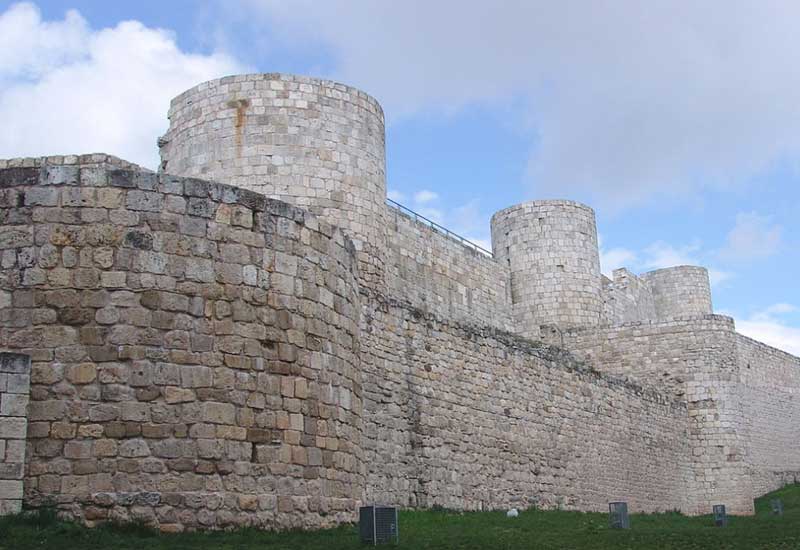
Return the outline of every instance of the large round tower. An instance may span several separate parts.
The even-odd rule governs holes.
[[[529,201],[500,211],[493,216],[491,225],[493,250],[498,261],[510,267],[513,313],[518,332],[528,337],[539,338],[541,325],[556,325],[561,328],[599,324],[602,308],[599,256],[594,212],[590,207],[571,201],[558,200]]]
[[[667,320],[679,317],[690,317],[709,314],[713,313],[710,283],[707,269],[702,267],[685,265],[656,270],[640,275],[649,285],[653,295],[657,318],[661,320]]]
[[[383,112],[377,101],[360,90],[331,81],[281,74],[252,74],[227,77],[203,83],[173,98],[169,111],[170,129],[159,141],[162,171],[171,174],[209,179],[249,189],[303,207],[341,229],[353,239],[360,252],[361,279],[370,281],[382,275],[385,244],[385,137]]]

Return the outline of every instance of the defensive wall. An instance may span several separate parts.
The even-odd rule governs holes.
[[[736,334],[732,319],[713,314],[707,270],[686,265],[639,275],[618,269],[610,280],[600,274],[594,212],[573,201],[533,201],[505,209],[492,217],[493,256],[386,202],[383,114],[377,102],[362,92],[334,82],[284,74],[232,76],[199,85],[172,100],[169,132],[160,141],[162,169],[156,174],[104,154],[0,161],[0,353],[0,416],[0,447],[0,506],[6,511],[49,504],[90,524],[108,519],[142,519],[168,531],[247,525],[282,528],[327,526],[354,519],[360,502],[472,509],[537,506],[602,511],[610,500],[626,500],[633,511],[681,510],[690,514],[708,513],[711,505],[724,502],[732,513],[752,514],[752,498],[795,478],[800,469],[796,402],[800,359]],[[30,390],[24,384],[30,360]]]

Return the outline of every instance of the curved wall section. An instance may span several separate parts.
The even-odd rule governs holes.
[[[227,77],[198,85],[173,99],[169,112],[170,128],[161,141],[162,172],[206,178],[250,189],[304,208],[344,230],[365,253],[362,277],[367,280],[382,276],[385,245],[385,137],[383,112],[377,101],[359,90],[331,81],[280,74],[253,74]]]
[[[654,299],[657,318],[661,320],[668,320],[678,317],[688,317],[711,314],[713,312],[708,272],[706,268],[693,266],[679,266],[652,271],[644,274],[640,278],[646,281],[650,287]]]
[[[339,230],[297,208],[250,191],[204,181],[115,168],[104,161],[56,158],[61,165],[35,161],[0,171],[0,348],[33,357],[25,497],[31,505],[52,501],[68,514],[86,521],[139,518],[168,530],[239,525],[316,527],[351,520],[364,491],[358,322],[360,310],[354,246]]]
[[[548,200],[527,202],[497,212],[492,218],[492,240],[496,260],[509,267],[511,274],[511,291],[514,319],[519,333],[537,339],[540,335],[540,326],[553,324],[562,327],[599,325],[602,309],[600,269],[594,212],[591,208],[572,201]]]

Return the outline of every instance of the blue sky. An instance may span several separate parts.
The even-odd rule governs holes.
[[[387,179],[391,196],[482,245],[489,241],[489,217],[498,209],[532,198],[570,198],[590,204],[596,211],[605,273],[622,264],[637,272],[683,263],[706,265],[712,273],[715,310],[734,316],[741,331],[800,355],[800,291],[797,286],[800,203],[800,100],[799,35],[794,27],[800,7],[788,2],[639,2],[632,0],[486,3],[457,0],[387,2],[298,0],[291,2],[245,0],[112,2],[97,0],[23,3],[0,1],[0,158],[103,150],[152,167],[156,164],[155,138],[165,129],[168,99],[199,81],[244,71],[299,73],[333,78],[362,88],[383,103],[387,118]]]

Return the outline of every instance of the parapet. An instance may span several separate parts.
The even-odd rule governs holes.
[[[511,273],[511,295],[514,318],[519,334],[538,339],[541,325],[556,325],[560,328],[597,325],[601,320],[602,306],[599,257],[595,217],[592,208],[573,201],[557,200],[529,201],[496,212],[491,221],[493,250],[497,261],[508,265]]]
[[[159,141],[162,172],[209,179],[249,189],[303,208],[343,230],[363,252],[362,277],[369,279],[382,274],[385,243],[385,136],[383,111],[375,99],[356,89],[333,81],[282,74],[247,74],[227,77],[206,82],[186,91],[172,100],[169,111],[170,129]]]

